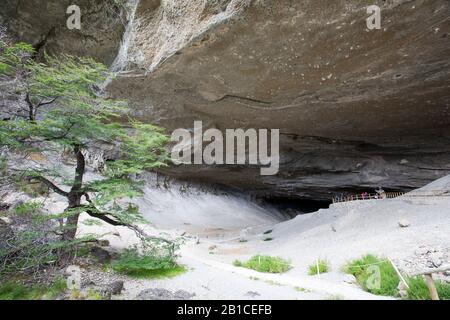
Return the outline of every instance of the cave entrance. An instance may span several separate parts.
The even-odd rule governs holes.
[[[281,212],[292,218],[300,214],[305,214],[315,212],[321,209],[327,209],[332,203],[332,201],[304,199],[294,199],[278,197],[272,197],[270,198],[265,198],[264,201],[269,205],[277,209]]]

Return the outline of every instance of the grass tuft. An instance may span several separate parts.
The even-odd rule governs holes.
[[[242,262],[236,259],[233,264],[238,267],[242,267],[255,270],[259,272],[270,273],[282,273],[286,272],[291,269],[291,262],[280,257],[274,257],[268,256],[256,255],[246,262]]]
[[[423,277],[415,277],[413,278],[409,278],[407,281],[410,288],[407,291],[409,300],[432,300],[426,282]],[[436,281],[436,287],[440,300],[450,300],[450,284],[438,281]]]
[[[355,276],[358,282],[365,290],[377,295],[391,296],[395,297],[399,296],[398,287],[400,279],[394,268],[390,262],[373,255],[366,255],[360,259],[352,261],[344,267],[344,271]],[[405,278],[410,288],[407,291],[407,299],[414,300],[429,300],[431,299],[427,285],[423,277]],[[438,281],[437,280],[436,286],[440,300],[450,300],[450,284]],[[379,271],[379,285],[374,285],[373,278]],[[376,265],[380,269],[374,268]]]
[[[0,285],[0,300],[51,300],[56,298],[59,294],[64,293],[67,289],[66,281],[62,278],[55,280],[53,284],[49,286],[38,285],[32,286],[27,286],[23,284],[11,281]]]
[[[354,275],[363,289],[376,295],[391,296],[398,296],[398,291],[397,289],[400,279],[398,275],[390,262],[384,259],[382,259],[374,255],[370,255],[370,254],[351,262],[344,267],[344,272]]]
[[[113,270],[119,273],[128,275],[137,278],[149,278],[147,279],[174,277],[183,273],[186,272],[186,268],[177,264],[174,260],[173,256],[168,255],[166,256],[158,256],[147,254],[141,254],[135,249],[126,249],[121,254],[117,260],[113,261],[111,265]]]
[[[328,261],[327,260],[319,259],[318,264],[319,268],[317,268],[317,263],[315,263],[309,266],[309,270],[308,274],[311,275],[317,275],[319,270],[319,272],[320,274],[329,272],[331,269],[331,268]]]

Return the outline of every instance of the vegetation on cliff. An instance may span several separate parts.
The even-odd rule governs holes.
[[[39,184],[66,199],[67,207],[63,212],[50,215],[43,212],[44,203],[27,203],[6,213],[12,220],[26,221],[28,227],[19,232],[12,231],[9,239],[0,246],[0,272],[25,271],[38,268],[48,264],[56,264],[71,258],[71,248],[81,242],[92,241],[91,237],[76,239],[76,235],[80,214],[86,213],[111,225],[129,227],[145,240],[149,237],[135,225],[144,221],[137,208],[129,199],[143,194],[137,176],[145,170],[157,168],[165,165],[167,155],[164,148],[168,140],[162,129],[127,117],[127,107],[124,102],[109,99],[102,94],[101,85],[111,76],[104,65],[88,58],[63,55],[55,57],[46,55],[44,62],[36,62],[34,47],[24,43],[10,43],[2,40],[0,51],[0,80],[7,85],[7,90],[23,97],[24,103],[18,108],[11,108],[9,115],[0,122],[0,146],[14,161],[4,158],[2,162],[2,178],[11,181],[20,181],[26,184]],[[116,145],[120,153],[120,158],[109,162],[102,172],[103,179],[90,180],[85,177],[87,163],[86,156],[91,146],[98,142]],[[74,166],[73,176],[68,177],[62,166],[51,165],[48,161],[40,161],[52,154],[64,155]]]

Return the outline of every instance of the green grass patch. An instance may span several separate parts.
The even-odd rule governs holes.
[[[408,295],[408,299],[413,300],[432,300],[425,280],[423,277],[415,277],[413,278],[408,278],[407,282],[410,288],[407,291]],[[435,281],[436,287],[440,300],[450,300],[450,284],[438,281]]]
[[[344,267],[344,272],[354,275],[363,289],[376,295],[391,296],[398,296],[398,291],[397,289],[400,279],[391,263],[385,259],[380,258],[370,254],[351,262]]]
[[[51,300],[56,298],[60,294],[64,293],[67,289],[66,279],[60,278],[55,281],[52,285],[48,286],[39,285],[31,286],[27,286],[23,284],[11,281],[0,285],[0,300]]]
[[[319,259],[318,263],[317,262],[309,266],[309,270],[308,274],[311,275],[315,275],[329,272],[331,269],[331,268],[328,261],[327,260]]]
[[[242,262],[238,260],[234,261],[233,265],[238,267],[242,267],[255,270],[259,272],[270,273],[282,273],[286,272],[291,269],[291,262],[280,257],[274,257],[268,256],[256,255],[246,262]]]
[[[150,254],[141,254],[135,249],[125,249],[120,255],[118,259],[112,262],[111,266],[113,270],[119,273],[128,275],[137,278],[148,278],[146,279],[174,277],[179,275],[187,271],[185,267],[178,265],[174,260],[173,256],[168,255],[166,256],[158,256]]]

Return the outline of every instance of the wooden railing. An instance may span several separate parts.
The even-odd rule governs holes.
[[[405,193],[403,192],[388,192],[379,194],[378,193],[370,194],[362,195],[364,194],[349,195],[339,196],[333,197],[332,201],[333,203],[337,203],[355,201],[371,200],[378,199],[390,199],[398,197],[405,195]]]
[[[446,197],[450,196],[450,192],[446,192],[442,190],[427,190],[425,191],[413,191],[409,193],[401,192],[390,192],[367,194],[366,195],[360,194],[350,195],[336,196],[332,198],[332,202],[335,203],[347,202],[356,201],[370,200],[387,199],[391,199],[403,196],[408,197],[442,197],[446,196]]]

